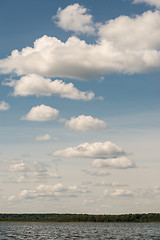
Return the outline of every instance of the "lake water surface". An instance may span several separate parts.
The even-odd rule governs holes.
[[[140,240],[150,240],[154,239],[156,240],[160,240],[160,223],[28,223],[2,222],[0,225],[0,240],[8,240],[8,239],[12,240],[14,239],[19,240],[23,239],[32,240],[44,240],[57,239],[61,240],[66,239],[84,239],[95,240],[93,239],[102,240],[110,239],[125,240],[137,239]]]

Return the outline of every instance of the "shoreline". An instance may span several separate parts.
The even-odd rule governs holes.
[[[160,221],[160,213],[153,213],[131,214],[121,214],[117,215],[113,214],[114,215],[108,214],[110,215],[104,214],[96,214],[98,215],[90,214],[73,214],[65,213],[67,214],[47,213],[36,213],[38,214],[32,213],[21,213],[23,214],[15,213],[10,213],[12,214],[5,213],[1,213],[0,216],[0,222],[32,222],[39,223],[37,222],[56,223],[159,223]]]

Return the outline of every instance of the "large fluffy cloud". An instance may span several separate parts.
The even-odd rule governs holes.
[[[117,157],[119,158],[114,158],[102,159],[98,159],[94,160],[92,164],[94,166],[92,167],[101,168],[110,167],[112,168],[125,169],[134,167],[135,165],[131,160],[126,157]]]
[[[43,104],[41,105],[40,105],[33,107],[32,108],[27,115],[22,117],[22,120],[35,121],[41,122],[54,120],[57,119],[59,112],[57,109],[54,109],[49,106],[47,106]]]
[[[87,14],[87,9],[77,3],[75,3],[75,4],[67,6],[66,8],[62,10],[63,9],[59,8],[56,16],[52,18],[57,19],[57,22],[56,22],[58,26],[67,31],[69,30],[73,31],[77,33],[81,33],[94,34],[94,29],[92,19],[92,15]]]
[[[34,47],[27,47],[21,50],[23,51],[14,50],[9,57],[0,61],[0,73],[10,73],[14,72],[18,75],[37,74],[49,77],[63,77],[79,79],[91,79],[103,74],[107,74],[116,72],[121,73],[139,73],[159,69],[160,67],[160,54],[159,50],[160,44],[160,11],[151,12],[153,11],[149,11],[139,16],[133,17],[121,16],[115,19],[108,21],[104,24],[100,25],[98,31],[99,36],[96,44],[88,44],[85,42],[74,36],[70,37],[65,43],[54,37],[43,36],[34,42]]]
[[[150,5],[155,6],[158,8],[160,8],[160,1],[158,0],[135,0],[132,2],[137,3],[146,3]]]
[[[4,101],[1,101],[0,104],[0,111],[7,111],[10,107],[10,105]]]
[[[106,122],[96,118],[94,118],[91,116],[80,115],[80,116],[76,117],[78,118],[72,117],[70,120],[66,121],[65,125],[70,128],[76,131],[80,131],[84,132],[88,130],[93,130],[102,129],[106,128]]]
[[[72,83],[66,83],[61,80],[56,80],[52,81],[51,79],[42,77],[42,76],[34,74],[29,74],[31,75],[23,76],[18,80],[12,80],[8,82],[4,82],[3,85],[7,85],[13,87],[14,89],[13,95],[16,96],[26,96],[30,95],[45,96],[58,95],[63,98],[67,98],[75,100],[81,100],[88,101],[93,99],[94,97],[94,93],[92,92],[86,92],[80,91],[76,88],[74,86]]]
[[[102,158],[100,159],[111,157],[119,156],[124,154],[124,151],[119,147],[115,144],[111,142],[101,142],[87,143],[87,142],[74,147],[72,147],[57,151],[53,153],[53,156],[64,157],[73,158],[71,157],[92,158]]]

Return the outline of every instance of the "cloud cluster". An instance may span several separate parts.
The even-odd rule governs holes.
[[[88,188],[87,190],[86,186],[75,186],[77,185],[69,186],[65,186],[64,184],[60,183],[59,183],[55,185],[46,185],[42,184],[37,187],[33,190],[22,190],[20,194],[19,193],[19,198],[24,199],[44,198],[49,198],[56,199],[62,197],[78,197],[79,194],[84,193],[88,193]]]
[[[125,152],[119,147],[115,144],[111,142],[97,142],[93,143],[84,143],[79,145],[75,147],[71,147],[53,152],[53,156],[57,157],[68,158],[93,158],[92,166],[96,168],[102,168],[109,167],[111,168],[126,169],[135,167],[135,164],[129,159],[125,156]],[[101,174],[104,175],[104,172]]]
[[[95,78],[104,74],[117,73],[133,74],[134,73],[141,73],[159,69],[160,65],[160,54],[159,50],[160,44],[160,11],[148,11],[140,15],[134,17],[122,16],[118,17],[103,24],[99,24],[97,30],[98,34],[96,44],[88,44],[85,42],[74,36],[70,37],[65,43],[54,37],[50,37],[45,35],[34,42],[34,47],[27,47],[22,49],[22,51],[14,50],[8,58],[0,60],[0,73],[10,73],[14,72],[18,75],[36,74],[49,77],[63,77],[75,79],[90,79]],[[61,9],[59,13],[63,13]],[[69,7],[75,6],[74,4]]]
[[[160,1],[158,0],[134,0],[133,3],[144,3],[148,4],[152,6],[157,6],[155,7],[160,8]]]
[[[75,130],[76,131],[80,131],[84,132],[88,130],[95,130],[107,128],[105,127],[107,126],[105,121],[99,120],[98,118],[94,118],[91,116],[90,116],[81,115],[76,118],[77,117],[72,117],[70,120],[66,121],[65,125],[71,129]]]
[[[67,31],[69,30],[77,33],[94,34],[94,28],[92,19],[92,15],[88,14],[87,13],[87,9],[77,3],[68,6],[64,9],[59,8],[57,12],[57,15],[52,18],[57,20],[56,22],[58,26]]]
[[[33,179],[38,179],[38,180],[42,179],[44,182],[44,179],[49,178],[60,178],[60,177],[56,172],[52,172],[48,170],[46,165],[44,163],[36,162],[28,162],[23,161],[15,163],[11,165],[10,164],[9,171],[14,172],[24,173],[23,174],[23,175],[19,177],[18,176],[17,182],[24,182],[33,181]]]
[[[10,106],[9,104],[4,101],[1,101],[0,104],[0,111],[5,111],[9,110]]]
[[[32,108],[27,115],[22,117],[21,119],[23,120],[32,121],[36,121],[41,122],[54,120],[58,118],[59,111],[56,109],[54,109],[49,106],[47,106],[43,104],[36,106],[32,107]]]
[[[14,88],[13,96],[30,96],[28,95],[44,96],[58,95],[62,98],[66,98],[74,100],[82,100],[87,101],[92,100],[95,96],[93,92],[87,92],[79,91],[77,88],[76,89],[72,83],[66,83],[61,80],[56,80],[52,81],[51,79],[42,77],[42,76],[34,74],[28,74],[30,75],[23,76],[18,80],[12,80],[8,82],[3,82],[3,85],[6,85]]]

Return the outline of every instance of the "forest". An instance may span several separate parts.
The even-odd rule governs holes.
[[[7,222],[5,221],[12,222],[107,222],[141,222],[139,223],[146,222],[160,222],[160,213],[155,213],[131,214],[111,215],[100,215],[80,214],[58,214],[54,213],[48,214],[50,213],[41,214],[37,214],[33,213],[29,214],[2,214],[1,212],[0,217],[0,222]]]

